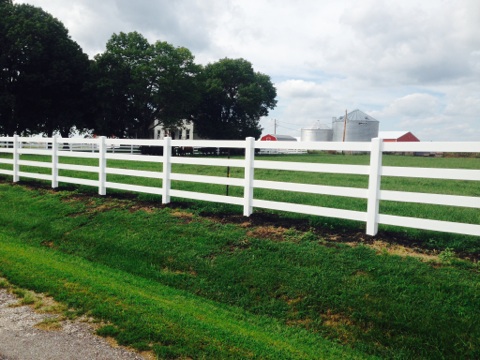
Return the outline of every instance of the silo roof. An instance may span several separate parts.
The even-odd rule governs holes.
[[[377,120],[360,110],[357,109],[347,114],[347,120],[354,121],[373,121],[378,122],[378,120]],[[344,119],[345,115],[341,115],[343,116],[337,118],[337,121],[344,121]]]

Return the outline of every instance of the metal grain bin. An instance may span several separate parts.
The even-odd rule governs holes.
[[[333,136],[333,141],[342,142],[344,134],[345,132],[345,141],[356,142],[371,141],[372,138],[378,137],[379,125],[379,121],[366,114],[359,110],[355,110],[347,114],[347,121],[344,122],[345,116],[334,118],[332,122]]]
[[[301,141],[304,142],[309,142],[328,141],[332,141],[333,134],[333,130],[332,129],[324,128],[302,128],[301,131]]]

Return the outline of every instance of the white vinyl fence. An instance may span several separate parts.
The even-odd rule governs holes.
[[[15,183],[24,177],[50,181],[53,188],[57,188],[59,183],[70,183],[98,187],[99,195],[105,195],[108,188],[162,195],[163,204],[169,203],[172,196],[182,198],[239,205],[243,207],[243,215],[250,216],[255,208],[261,208],[366,222],[366,234],[375,235],[380,224],[480,236],[480,225],[383,214],[379,213],[379,204],[381,200],[462,207],[480,209],[480,197],[384,190],[380,187],[382,176],[396,177],[480,181],[480,170],[400,167],[382,166],[382,157],[385,152],[408,152],[431,153],[443,152],[480,153],[480,142],[451,142],[383,143],[378,137],[369,142],[262,142],[249,138],[243,141],[179,140],[166,139],[160,140],[108,139],[102,137],[95,139],[64,139],[54,138],[34,139],[39,146],[30,146],[32,139],[15,136],[0,138],[0,153],[12,154],[10,158],[0,157],[0,164],[8,164],[9,169],[0,169],[0,174],[12,176]],[[254,179],[256,169],[267,169],[323,173],[349,174],[369,176],[368,188],[341,187],[260,180]],[[257,199],[253,196],[255,188],[349,197],[367,200],[367,212]],[[352,165],[261,160],[255,157],[256,150],[266,152],[270,149],[294,150],[298,152],[315,151],[357,152],[370,153],[370,165]],[[223,177],[185,174],[172,172],[172,164],[184,164],[244,168],[244,178]],[[243,197],[228,196],[172,189],[171,180],[243,187]],[[189,156],[172,156],[173,150],[178,148],[199,149],[223,148],[243,149],[245,156],[241,159]],[[143,171],[106,167],[109,159],[163,163],[162,171]],[[107,181],[107,173],[158,179],[162,180],[162,187],[133,185]],[[59,162],[59,157],[93,158],[98,160],[98,166],[73,165]],[[60,169],[97,173],[97,180],[59,176]],[[163,155],[136,155],[140,146],[163,147]],[[51,162],[21,160],[23,154],[47,155],[51,157]],[[51,169],[48,174],[21,171],[21,166],[41,167]],[[111,149],[133,149],[120,153]]]

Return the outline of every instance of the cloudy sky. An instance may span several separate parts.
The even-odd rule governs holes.
[[[134,0],[14,0],[14,3],[28,3],[42,8],[64,23],[73,38],[90,57],[104,51],[106,43],[113,33],[138,31],[152,42],[159,40],[190,48],[198,63],[205,64],[224,58],[244,58],[252,63],[256,71],[268,74],[276,86],[278,94],[278,107],[261,121],[265,133],[273,133],[274,118],[278,121],[277,133],[300,136],[300,128],[331,124],[332,117],[342,116],[345,112],[359,109],[380,121],[380,131],[411,131],[423,141],[480,141],[480,0],[362,0]]]

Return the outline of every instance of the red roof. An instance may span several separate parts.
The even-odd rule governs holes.
[[[379,132],[379,137],[383,139],[384,142],[419,142],[420,140],[414,135],[410,132],[400,131],[387,131],[383,132]]]
[[[268,134],[260,138],[261,141],[297,141],[295,138],[289,135],[288,135],[269,134]]]

